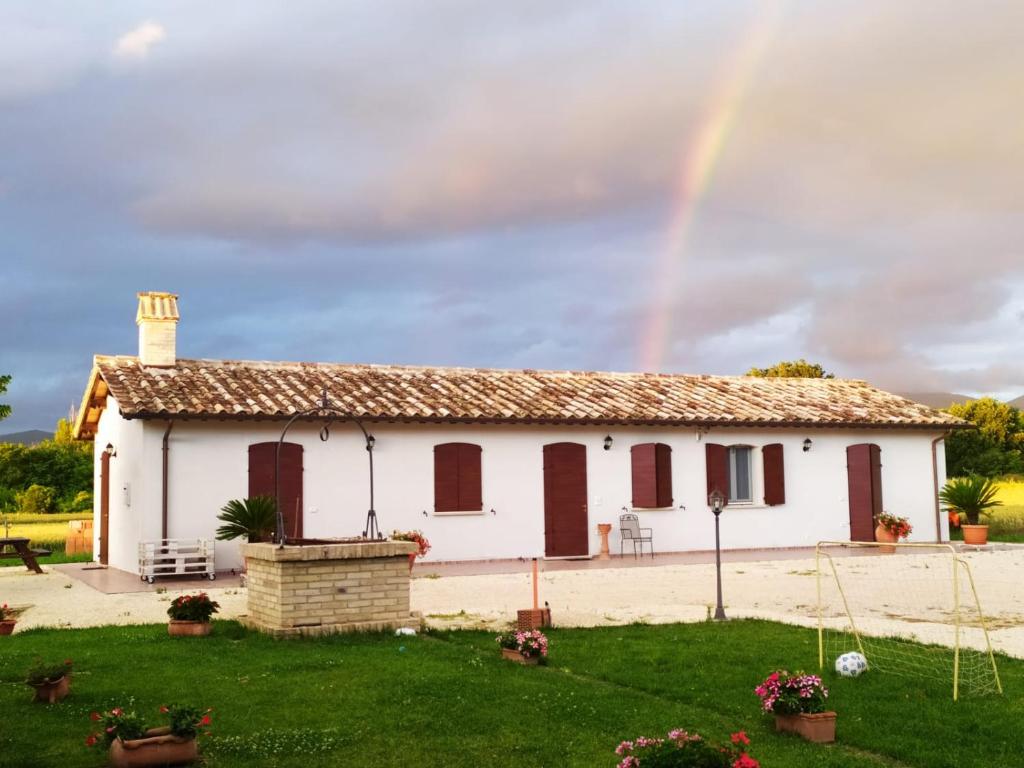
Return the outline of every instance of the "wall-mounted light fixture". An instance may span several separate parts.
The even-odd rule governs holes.
[[[812,444],[812,440],[810,438],[806,438],[803,442],[803,451],[808,452],[811,448]]]
[[[372,451],[375,445],[375,438],[372,434],[366,437],[366,447],[368,451]]]
[[[610,450],[612,446],[613,439],[610,435],[606,435],[603,442],[604,446],[604,450]]]

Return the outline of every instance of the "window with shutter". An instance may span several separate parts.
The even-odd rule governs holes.
[[[479,445],[464,443],[437,444],[434,449],[434,476],[435,512],[482,511],[482,497],[481,448]]]
[[[785,504],[785,485],[783,451],[783,445],[780,443],[766,445],[762,448],[764,493],[764,503],[770,506]]]
[[[655,508],[672,506],[671,449],[669,445],[658,443],[632,445],[631,452],[632,474],[632,506],[636,508]]]

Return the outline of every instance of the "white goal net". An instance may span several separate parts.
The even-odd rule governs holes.
[[[816,546],[819,635],[819,665],[829,669],[840,654],[856,651],[866,656],[869,670],[903,676],[948,681],[954,699],[966,694],[979,695],[1003,692],[978,593],[969,565],[950,544],[883,544],[871,542],[821,542]]]

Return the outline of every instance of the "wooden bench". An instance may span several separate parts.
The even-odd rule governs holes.
[[[8,538],[0,538],[0,559],[11,559],[16,558],[21,559],[28,569],[40,574],[44,572],[37,561],[37,557],[45,557],[53,553],[49,550],[38,548],[29,548],[30,539],[23,537],[12,537]]]

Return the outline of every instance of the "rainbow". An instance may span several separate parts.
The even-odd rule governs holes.
[[[639,349],[641,371],[659,372],[671,341],[674,292],[688,252],[687,243],[699,205],[710,186],[714,170],[728,139],[755,73],[777,31],[781,12],[778,5],[770,3],[762,6],[731,55],[725,61],[720,78],[713,90],[693,135],[682,156],[679,178],[673,198],[672,217],[667,232],[665,245],[659,252],[654,270],[654,298],[644,322]]]

